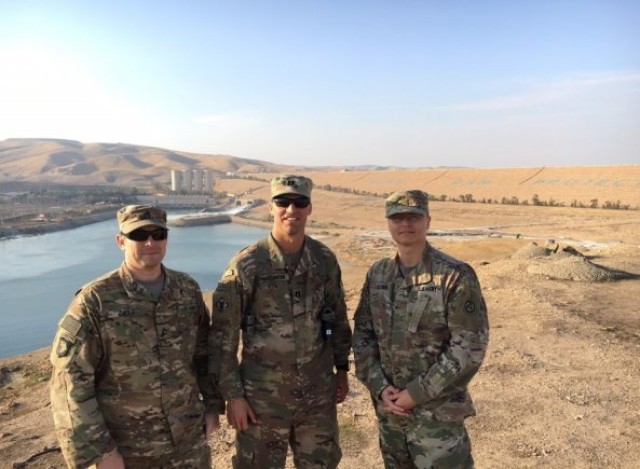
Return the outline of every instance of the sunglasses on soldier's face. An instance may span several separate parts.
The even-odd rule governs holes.
[[[278,207],[283,208],[287,208],[293,203],[296,208],[304,208],[308,207],[310,203],[310,199],[307,197],[302,196],[302,197],[291,198],[283,197],[277,197],[272,199],[273,203]]]
[[[131,240],[139,242],[147,241],[149,237],[156,241],[166,240],[168,236],[168,230],[160,228],[150,231],[142,229],[137,229],[127,234],[121,233],[126,237]]]

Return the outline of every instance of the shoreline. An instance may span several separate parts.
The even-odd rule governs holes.
[[[115,220],[117,208],[114,208],[90,214],[58,221],[46,222],[37,225],[31,224],[27,226],[14,226],[6,228],[0,228],[0,240],[10,239],[21,236],[34,236],[72,229],[87,225],[104,221],[111,219]],[[271,227],[271,223],[245,218],[235,215],[229,215],[231,223],[241,224],[254,227],[267,229]]]
[[[43,222],[39,225],[20,226],[7,228],[0,228],[0,240],[10,239],[21,236],[41,235],[75,228],[112,219],[115,219],[116,209],[106,210],[75,218],[69,218],[64,220],[48,222]]]
[[[28,351],[19,354],[0,357],[0,369],[18,360],[33,358],[34,356],[38,356],[43,355],[48,357],[51,349],[51,345],[46,345],[48,346],[41,347]]]

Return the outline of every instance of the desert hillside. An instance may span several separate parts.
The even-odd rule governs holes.
[[[390,169],[382,171],[348,171],[318,172],[311,170],[307,173],[317,185],[338,189],[342,188],[370,193],[382,194],[408,188],[422,189],[438,199],[446,195],[446,200],[470,198],[477,202],[504,203],[503,199],[515,204],[532,203],[536,196],[540,204],[572,206],[590,206],[595,199],[597,207],[602,207],[607,202],[627,205],[631,208],[640,208],[640,165],[632,166],[566,167],[508,168],[479,169],[475,168],[446,168]]]
[[[273,174],[285,172],[301,172],[312,177],[317,186],[344,193],[383,194],[406,188],[419,188],[442,200],[462,200],[489,203],[503,203],[598,207],[608,206],[636,209],[640,208],[640,165],[625,166],[505,168],[486,169],[466,168],[429,167],[429,161],[425,160],[425,167],[416,169],[340,167],[292,167],[227,155],[190,153],[121,143],[84,143],[76,141],[53,139],[8,139],[0,142],[0,192],[14,182],[25,182],[45,184],[130,186],[148,190],[169,187],[171,170],[208,169],[216,175],[216,189],[236,193],[259,191]],[[240,182],[229,178],[228,173],[237,177],[259,179]]]
[[[83,143],[78,141],[57,139],[8,139],[0,142],[0,182],[22,181],[76,185],[136,185],[149,188],[156,184],[169,185],[171,169],[180,170],[189,168],[208,169],[219,175],[229,172],[243,172],[256,173],[264,171],[278,172],[284,170],[283,166],[259,161],[218,154],[197,154],[122,143]]]

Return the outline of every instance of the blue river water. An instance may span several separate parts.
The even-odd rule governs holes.
[[[51,345],[57,324],[70,302],[75,292],[86,283],[103,274],[118,267],[124,258],[115,241],[117,225],[115,219],[58,232],[0,240],[0,358],[10,357]],[[235,224],[214,225],[171,228],[165,264],[170,268],[187,272],[195,278],[203,290],[210,290],[214,288],[233,254],[266,234],[267,230]]]

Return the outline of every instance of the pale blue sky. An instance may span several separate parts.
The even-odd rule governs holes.
[[[410,167],[454,166],[491,167],[640,164],[640,0],[434,1],[374,0],[274,1],[140,1],[0,0],[0,140],[13,137],[56,137],[91,142],[122,142],[204,153],[221,153],[279,163],[314,165],[382,165]]]

